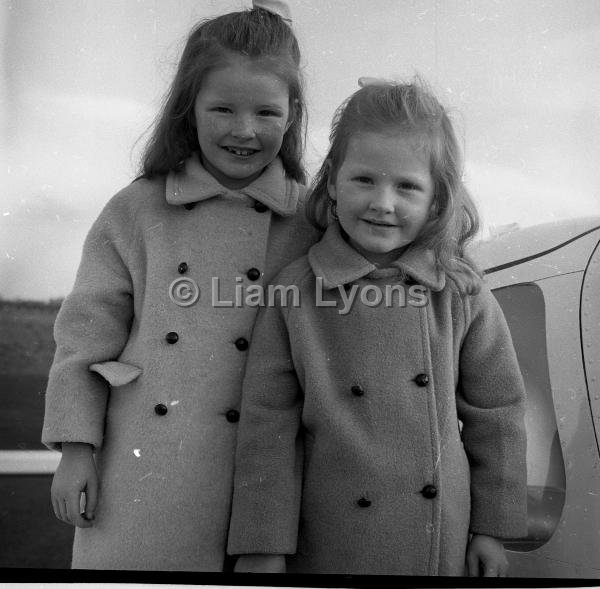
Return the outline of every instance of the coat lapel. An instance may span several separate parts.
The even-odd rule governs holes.
[[[329,225],[322,239],[309,250],[308,257],[312,269],[315,275],[323,278],[323,288],[330,289],[349,283],[369,275],[376,279],[381,273],[389,274],[389,269],[379,269],[365,258],[348,243],[342,235],[338,222]],[[391,266],[396,269],[399,276],[409,276],[419,283],[434,291],[443,290],[445,283],[445,274],[438,270],[433,251],[416,248],[407,250]]]
[[[282,216],[291,216],[296,212],[299,195],[298,183],[286,176],[283,166],[279,158],[273,161],[253,183],[239,190],[231,190],[222,186],[202,165],[196,152],[186,161],[184,170],[178,173],[170,172],[167,178],[166,187],[166,199],[169,204],[176,205],[182,205],[227,195],[242,195],[261,202],[274,212]]]

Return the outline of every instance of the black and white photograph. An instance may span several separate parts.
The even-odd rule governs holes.
[[[600,581],[600,1],[588,0],[0,0],[0,577],[7,582],[138,583],[355,587],[370,582],[426,586],[590,586]]]

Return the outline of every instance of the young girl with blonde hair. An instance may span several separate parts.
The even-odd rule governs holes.
[[[298,290],[299,304],[291,304],[282,296],[274,307],[260,311],[244,384],[237,454],[234,497],[228,552],[240,555],[237,571],[286,570],[305,573],[505,576],[508,570],[502,540],[526,533],[526,493],[524,387],[509,332],[500,308],[464,249],[478,229],[478,215],[463,183],[460,152],[450,120],[437,99],[419,83],[403,84],[376,82],[363,86],[339,109],[334,120],[329,153],[314,182],[307,209],[313,222],[327,231],[321,241],[279,274],[275,283]]]

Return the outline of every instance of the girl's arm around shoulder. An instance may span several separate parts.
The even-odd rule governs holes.
[[[457,392],[457,406],[459,417],[463,423],[462,440],[469,459],[471,475],[471,532],[502,538],[526,535],[527,472],[526,467],[526,438],[524,421],[525,407],[525,388],[509,330],[500,306],[487,286],[483,285],[479,293],[463,297],[463,311],[464,329],[459,361],[459,384]]]
[[[82,256],[73,289],[63,302],[54,327],[54,334],[57,346],[54,361],[50,372],[46,400],[46,410],[42,440],[51,449],[60,449],[61,442],[84,442],[96,447],[101,446],[108,389],[106,384],[100,377],[89,370],[91,364],[116,359],[126,344],[133,316],[133,283],[130,271],[130,257],[135,238],[138,210],[153,183],[142,180],[133,183],[110,200],[92,226],[85,240]]]
[[[296,373],[287,322],[288,306],[283,304],[283,294],[276,299],[276,304],[260,309],[253,334],[243,386],[241,416],[239,426],[233,501],[229,535],[228,550],[230,554],[258,555],[263,554],[291,554],[295,552],[298,529],[303,451],[300,434],[302,406],[302,390]],[[276,277],[275,284],[283,288],[294,285],[293,277],[307,265],[306,261],[299,260],[286,268]]]

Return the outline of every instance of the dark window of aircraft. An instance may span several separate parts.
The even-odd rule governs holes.
[[[550,539],[558,524],[565,501],[566,477],[553,400],[549,374],[546,340],[545,304],[542,291],[536,284],[520,284],[497,289],[492,291],[502,308],[509,326],[527,391],[527,404],[526,423],[528,443],[527,455],[528,473],[528,536],[524,539],[515,540],[505,543],[506,548],[516,551],[525,552],[537,549]]]

